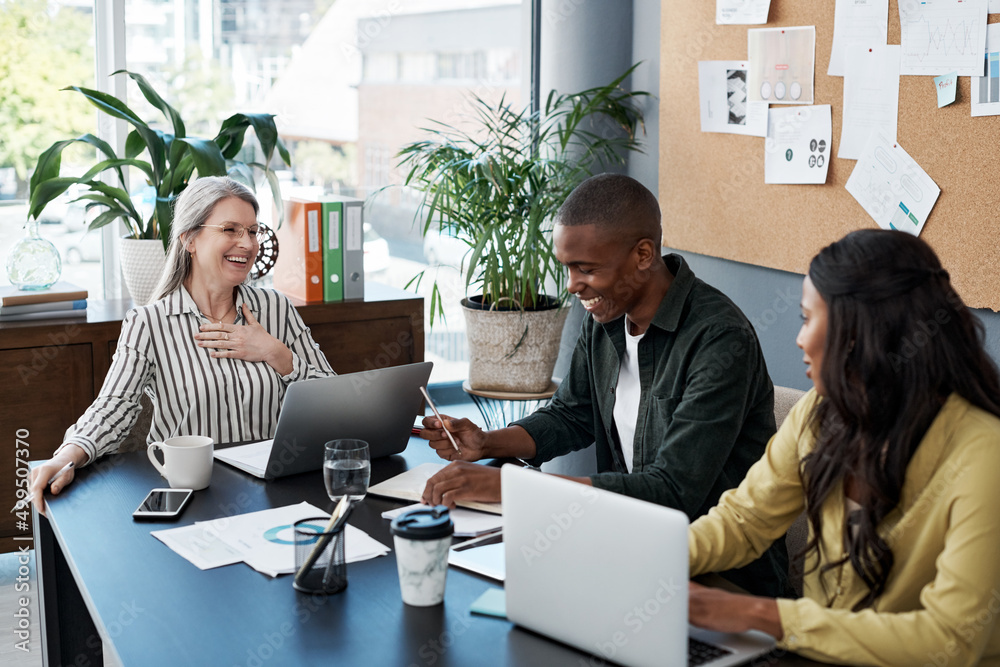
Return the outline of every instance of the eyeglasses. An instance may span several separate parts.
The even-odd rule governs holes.
[[[212,227],[220,229],[227,238],[231,240],[238,240],[243,238],[244,234],[249,233],[251,238],[256,241],[260,241],[261,228],[259,224],[255,224],[248,227],[238,223],[228,223],[226,224],[202,224],[201,227]]]

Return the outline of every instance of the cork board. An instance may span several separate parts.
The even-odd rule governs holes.
[[[764,185],[764,138],[700,132],[697,61],[746,59],[748,27],[816,26],[815,104],[830,104],[833,118],[831,155],[835,156],[842,127],[843,78],[826,75],[833,38],[834,0],[772,0],[767,26],[717,26],[714,21],[715,1],[662,0],[661,37],[659,184],[665,246],[802,274],[817,251],[854,229],[878,227],[844,187],[857,161],[832,157],[826,185]],[[897,141],[941,188],[941,194],[920,236],[932,245],[951,274],[954,285],[969,306],[1000,309],[1000,116],[972,118],[970,114],[970,77],[959,77],[957,101],[938,110],[932,76],[901,76]],[[897,0],[889,0],[888,44],[901,43]],[[1000,21],[1000,15],[989,15],[990,22]]]

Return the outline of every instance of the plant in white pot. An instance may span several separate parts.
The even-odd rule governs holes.
[[[278,178],[269,166],[276,150],[285,165],[290,164],[290,155],[278,136],[273,115],[237,113],[225,119],[213,140],[188,136],[181,115],[160,96],[142,75],[122,70],[136,83],[145,99],[163,114],[172,132],[157,129],[116,98],[100,91],[74,86],[64,89],[78,92],[100,110],[131,125],[122,156],[116,155],[108,143],[91,134],[56,142],[41,155],[30,181],[28,217],[36,219],[50,202],[73,186],[82,186],[84,192],[73,201],[86,201],[88,208],[103,209],[88,226],[93,231],[120,218],[129,230],[121,245],[123,274],[134,301],[139,305],[148,303],[163,266],[173,218],[173,202],[195,176],[230,175],[254,189],[254,169],[262,171],[267,178],[275,201],[281,201]],[[82,177],[70,177],[59,174],[63,149],[75,143],[89,144],[98,150],[97,161]],[[142,173],[155,198],[149,214],[143,215],[143,208],[127,190],[124,169],[132,167]],[[253,128],[263,156],[256,163],[237,160],[248,128]],[[114,185],[97,179],[105,171],[113,174]]]
[[[573,94],[550,93],[541,113],[513,109],[503,99],[495,105],[474,97],[475,119],[459,127],[434,121],[430,139],[405,145],[398,154],[401,167],[407,170],[405,184],[424,193],[418,214],[424,235],[440,230],[464,242],[470,248],[462,264],[467,296],[462,302],[470,350],[470,386],[474,389],[539,393],[550,384],[565,316],[565,273],[554,254],[551,236],[552,218],[571,191],[586,178],[609,165],[624,163],[624,152],[641,149],[635,133],[644,120],[636,101],[650,93],[624,90],[621,85],[636,66],[608,84]],[[431,289],[431,324],[444,313],[437,282]],[[419,287],[423,272],[410,283]],[[549,284],[555,294],[542,293]]]

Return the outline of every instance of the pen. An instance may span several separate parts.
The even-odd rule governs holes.
[[[75,467],[75,462],[72,461],[67,464],[55,475],[48,481],[50,485],[54,480]]]
[[[340,528],[353,507],[349,499],[349,495],[345,494],[337,504],[321,536],[317,541],[313,549],[307,557],[303,565],[295,575],[295,581],[302,584],[321,555],[332,537],[335,528]],[[324,574],[324,583],[328,575]],[[331,558],[331,563],[335,559]]]
[[[49,484],[54,480],[75,467],[75,462],[71,461],[62,468],[50,479]],[[24,498],[17,501],[10,512],[12,513],[24,509],[29,503],[28,499]]]
[[[434,414],[440,422],[442,427],[456,452],[460,452],[460,449],[452,435],[445,426],[444,421],[432,400],[431,399],[425,387],[421,386],[420,390]]]
[[[353,502],[349,504],[339,516],[328,531],[335,534],[343,530],[344,525],[354,506]],[[337,558],[332,554],[324,571],[322,582],[323,589],[325,589],[333,572],[333,568],[337,563]],[[335,539],[325,534],[321,540],[323,544],[322,550],[330,539]]]
[[[499,543],[503,541],[503,537],[502,528],[500,528],[477,537],[455,545],[450,549],[457,552],[491,544]]]

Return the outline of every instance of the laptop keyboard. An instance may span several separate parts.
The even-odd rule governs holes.
[[[716,659],[732,653],[730,650],[689,637],[688,656],[688,663],[689,667],[693,667],[706,664]]]

